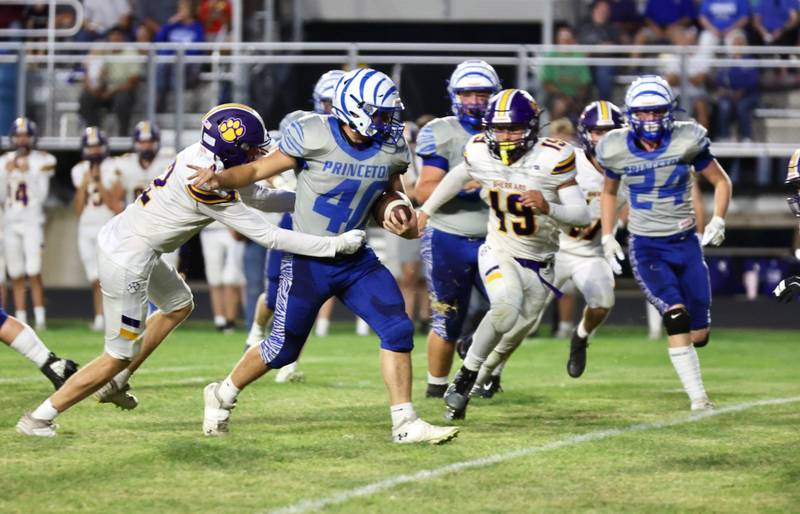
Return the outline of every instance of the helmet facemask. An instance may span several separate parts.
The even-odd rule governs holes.
[[[490,96],[495,92],[491,89],[485,88],[481,88],[473,89],[468,88],[455,90],[451,95],[451,99],[453,110],[456,115],[461,121],[465,122],[474,127],[480,127],[487,109]],[[464,96],[471,97],[468,101],[464,101]]]
[[[538,129],[538,120],[531,125],[509,124],[491,124],[486,126],[485,133],[486,141],[490,152],[500,159],[503,164],[507,166],[512,164],[520,158],[532,147],[536,140]],[[504,132],[508,134],[513,134],[512,138],[508,138],[501,135]],[[500,141],[498,136],[505,140]],[[501,134],[498,134],[498,128]]]
[[[786,199],[788,205],[791,211],[795,217],[800,218],[800,179],[797,179],[786,182],[787,186],[790,188],[791,194]]]
[[[637,137],[652,143],[659,143],[665,135],[671,131],[674,121],[672,110],[666,106],[661,106],[657,107],[651,107],[629,108],[627,114],[628,121],[630,125]]]

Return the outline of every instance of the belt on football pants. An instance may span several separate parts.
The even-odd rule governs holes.
[[[558,299],[562,297],[564,293],[551,283],[544,279],[540,273],[540,269],[547,268],[551,263],[542,262],[529,259],[519,258],[514,258],[518,263],[524,267],[534,271],[542,284],[550,290],[555,296]]]

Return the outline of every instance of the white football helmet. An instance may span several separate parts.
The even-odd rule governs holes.
[[[676,104],[675,96],[668,82],[660,76],[654,75],[647,75],[639,77],[633,81],[626,92],[625,101],[625,114],[630,125],[637,137],[651,141],[660,141],[662,137],[672,129]],[[663,116],[654,120],[640,120],[636,114],[643,111],[663,111]]]
[[[457,66],[451,75],[447,88],[451,101],[453,114],[461,120],[474,126],[480,126],[489,100],[481,103],[465,105],[458,98],[458,93],[472,91],[488,92],[491,96],[501,90],[500,80],[494,68],[483,60],[466,60]]]
[[[346,73],[341,70],[335,69],[327,72],[320,76],[314,87],[312,97],[315,112],[321,114],[328,114],[322,102],[332,102],[335,87],[341,77]]]
[[[395,144],[402,138],[403,126],[400,116],[404,108],[395,84],[386,74],[370,68],[362,68],[345,73],[335,87],[331,114],[361,135],[383,143]]]

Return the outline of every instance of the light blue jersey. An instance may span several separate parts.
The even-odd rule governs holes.
[[[369,219],[373,203],[387,188],[393,175],[406,172],[410,159],[410,153],[403,139],[396,146],[371,143],[359,149],[349,143],[338,121],[330,115],[309,114],[290,124],[282,133],[279,147],[282,152],[297,159],[301,163],[297,178],[296,200],[294,214],[294,229],[306,233],[318,235],[336,235],[349,230],[363,228]]]

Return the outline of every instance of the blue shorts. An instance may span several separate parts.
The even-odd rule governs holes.
[[[452,234],[429,227],[423,233],[421,244],[421,252],[428,289],[431,299],[431,308],[432,314],[431,327],[436,335],[449,342],[455,343],[461,335],[468,308],[473,287],[477,287],[483,296],[487,297],[480,275],[478,265],[478,250],[485,240],[481,238],[471,238]]]
[[[334,295],[354,313],[367,322],[380,338],[381,348],[396,352],[410,352],[413,348],[413,324],[406,314],[404,301],[398,285],[391,274],[380,262],[371,248],[365,247],[353,255],[334,258],[318,258],[289,254],[285,254],[281,263],[280,277],[272,331],[268,338],[261,343],[261,355],[265,363],[273,370],[296,361],[315,321],[319,309],[326,300]]]
[[[282,258],[284,254],[282,250],[270,250],[266,261],[265,274],[267,280],[266,297],[265,299],[266,305],[270,310],[274,311],[276,303]],[[285,213],[279,223],[279,227],[285,229],[292,230],[293,225],[292,218],[290,213]]]
[[[665,237],[650,237],[631,235],[629,241],[629,252],[631,264],[635,278],[649,301],[663,314],[670,305],[681,304],[686,305],[691,321],[690,326],[693,331],[709,327],[711,320],[710,312],[711,298],[710,277],[704,258],[699,238],[693,229],[685,232]]]

